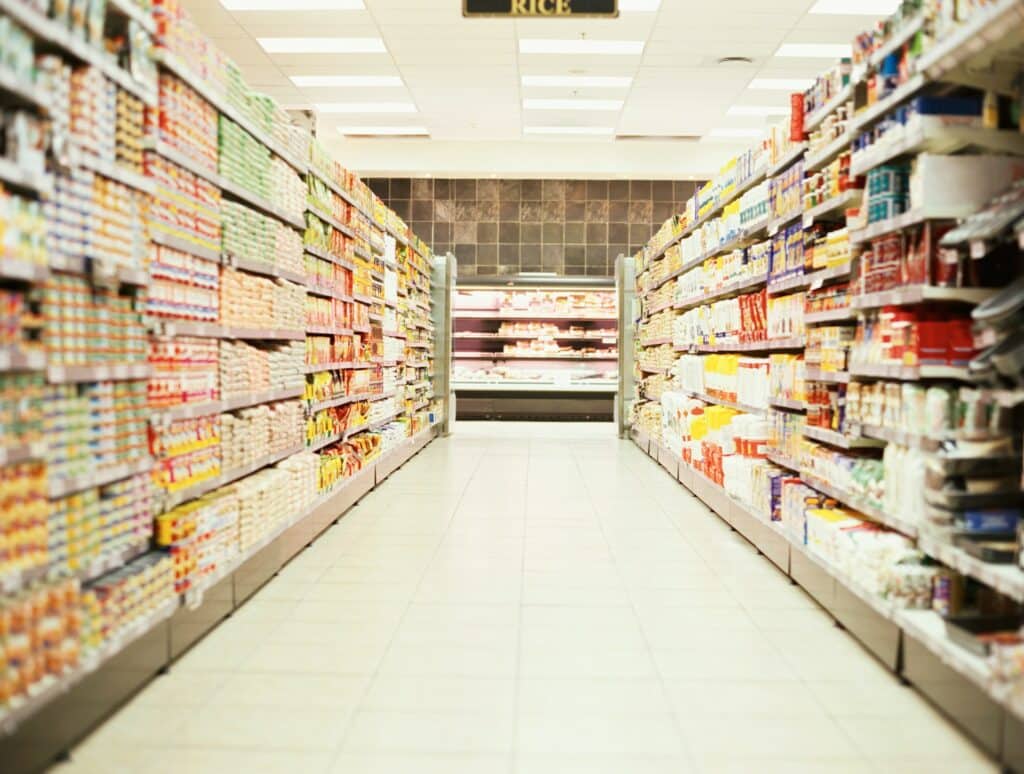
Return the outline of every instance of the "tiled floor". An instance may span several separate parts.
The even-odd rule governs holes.
[[[251,601],[73,752],[72,761],[53,771],[117,774],[237,772],[417,774],[743,772],[988,772],[996,769],[908,687],[903,687],[745,542],[628,442],[615,440],[609,425],[463,424],[449,440],[436,441],[301,555]]]

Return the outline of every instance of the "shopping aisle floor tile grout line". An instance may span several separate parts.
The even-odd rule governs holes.
[[[945,767],[958,772],[990,772],[996,769],[925,702],[877,663],[765,558],[628,441],[614,439],[611,425],[459,423],[450,439],[438,439],[325,533],[241,609],[75,750],[56,774],[252,771],[327,774],[416,774],[665,773],[750,771],[909,772]],[[912,735],[887,733],[895,717]]]

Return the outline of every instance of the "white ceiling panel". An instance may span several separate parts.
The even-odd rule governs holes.
[[[340,102],[413,102],[415,113],[382,117],[374,113],[321,116],[322,134],[360,171],[398,173],[515,174],[667,177],[704,176],[717,169],[733,149],[745,147],[750,140],[636,143],[567,135],[541,138],[522,134],[524,125],[613,127],[620,133],[647,135],[706,134],[710,129],[764,126],[765,117],[729,114],[729,107],[788,106],[787,92],[749,90],[751,79],[812,77],[829,65],[829,60],[776,58],[782,43],[846,43],[874,21],[868,17],[807,14],[814,0],[775,0],[769,5],[748,0],[663,0],[655,13],[624,13],[617,19],[463,19],[460,0],[365,0],[365,11],[226,11],[218,0],[182,0],[199,27],[237,62],[251,85],[289,105]],[[260,37],[383,38],[387,52],[376,54],[267,54],[255,40]],[[645,46],[641,55],[521,54],[518,46],[522,39],[639,41]],[[293,75],[398,75],[404,84],[387,88],[331,87],[297,88],[288,78]],[[628,88],[523,87],[522,75],[574,76],[609,75],[632,78]],[[335,129],[339,126],[427,126],[431,140],[343,140]],[[625,103],[616,111],[523,110],[523,99],[615,99]],[[751,57],[752,64],[718,64],[726,56]]]

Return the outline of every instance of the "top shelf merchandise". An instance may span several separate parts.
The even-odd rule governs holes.
[[[1015,0],[946,7],[935,3],[908,3],[891,19],[854,40],[854,56],[825,71],[807,92],[792,95],[790,120],[722,168],[635,258],[641,313],[636,325],[636,368],[641,389],[631,411],[635,433],[677,463],[681,474],[731,519],[734,506],[754,515],[783,536],[791,555],[812,555],[841,583],[881,610],[924,609],[938,624],[921,627],[919,616],[898,614],[904,630],[953,663],[966,664],[967,653],[944,633],[962,616],[982,616],[979,603],[1008,614],[1015,624],[991,656],[1001,671],[974,682],[1015,718],[1024,718],[1024,574],[1021,439],[1024,429],[1020,296],[1024,273],[1024,136],[1021,132],[1019,63],[1024,43],[1024,6]]]
[[[0,737],[396,449],[411,449],[446,408],[434,397],[434,259],[429,247],[272,100],[255,92],[174,0],[71,4],[0,0],[6,154],[0,159],[0,220],[5,233],[0,288],[8,314],[0,341]],[[60,630],[59,644],[24,629],[48,623],[58,613],[77,624]],[[23,610],[46,610],[46,621],[35,622]]]
[[[459,287],[453,306],[454,336],[455,389],[471,390],[487,384],[493,389],[514,389],[525,384],[536,390],[545,385],[554,392],[590,391],[599,383],[608,391],[614,390],[617,382],[618,338],[615,292],[581,281],[580,285],[551,288],[517,283],[514,289],[497,285],[465,285]]]

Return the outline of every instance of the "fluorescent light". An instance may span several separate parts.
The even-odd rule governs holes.
[[[338,132],[344,135],[376,135],[399,136],[425,136],[430,134],[426,127],[406,126],[346,126],[337,128]]]
[[[539,135],[579,135],[602,136],[610,136],[614,133],[614,129],[610,127],[572,126],[526,126],[522,129],[524,134]]]
[[[365,10],[364,0],[220,0],[223,7],[231,11],[314,11]]]
[[[633,80],[631,76],[535,76],[523,75],[522,80],[523,87],[552,87],[575,88],[627,88],[631,85]]]
[[[792,92],[803,91],[811,87],[815,82],[813,78],[754,78],[747,88],[757,90],[775,90]]]
[[[618,7],[620,12],[630,13],[643,12],[655,12],[659,10],[661,0],[619,0]]]
[[[708,132],[707,137],[728,138],[748,138],[759,137],[763,134],[763,130],[755,128],[738,128],[733,127],[729,128],[719,128],[713,129]]]
[[[852,52],[851,44],[815,43],[787,43],[781,45],[775,56],[782,57],[837,59],[850,56]]]
[[[582,111],[616,111],[621,109],[624,104],[623,100],[577,99],[523,99],[523,108],[527,110],[559,110]]]
[[[336,75],[299,75],[301,76],[291,76],[292,83],[299,88],[363,87],[400,87],[404,85],[400,76]]]
[[[645,41],[581,39],[520,39],[519,44],[519,52],[524,54],[621,55],[639,55],[643,53],[645,45]]]
[[[790,108],[783,106],[731,106],[727,111],[727,115],[734,116],[784,116],[790,114]]]
[[[879,17],[889,16],[897,10],[900,4],[900,0],[819,0],[809,9],[808,13],[815,14],[840,15],[861,15]]]
[[[333,103],[316,103],[313,108],[317,112],[327,114],[374,113],[413,113],[417,112],[416,106],[410,102],[337,102]]]
[[[386,48],[382,38],[344,38],[340,37],[318,38],[299,38],[273,37],[271,38],[257,38],[258,43],[269,53],[325,54],[330,53],[386,53]]]

